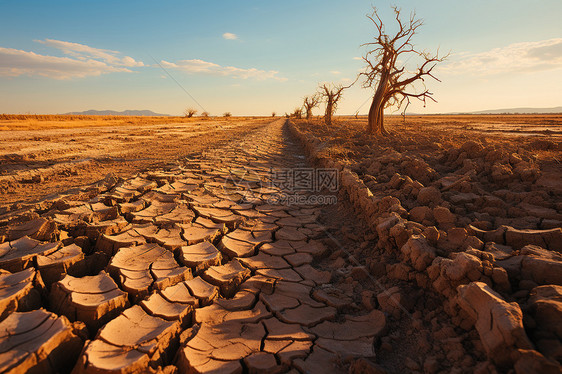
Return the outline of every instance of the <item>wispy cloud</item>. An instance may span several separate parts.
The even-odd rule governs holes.
[[[342,72],[335,70],[330,71],[331,74],[336,75],[340,75],[341,73]]]
[[[285,81],[288,79],[278,76],[279,72],[271,70],[269,71],[252,68],[240,68],[229,66],[222,66],[218,64],[198,59],[193,59],[191,60],[182,60],[174,63],[163,60],[161,62],[162,66],[175,69],[193,74],[206,74],[222,76],[229,76],[235,78],[246,79],[250,78],[260,80],[272,79],[280,81]]]
[[[356,56],[352,58],[355,60],[357,60],[361,61],[364,59],[361,57]]]
[[[484,75],[490,75],[504,73],[527,73],[562,68],[562,38],[555,38],[546,40],[531,42],[523,42],[511,44],[504,47],[496,48],[484,52],[476,53],[463,52],[452,55],[450,59],[439,68],[440,72],[452,74],[464,74],[468,73]]]
[[[82,44],[71,42],[49,39],[44,40],[35,40],[35,41],[60,50],[64,53],[75,57],[81,60],[91,58],[104,61],[109,64],[114,65],[119,65],[131,67],[140,66],[144,66],[143,62],[136,61],[130,56],[119,57],[120,52],[92,47]]]
[[[224,39],[229,40],[234,40],[238,39],[238,36],[236,34],[227,32],[222,35]]]
[[[64,79],[79,78],[117,72],[134,72],[128,68],[144,66],[142,62],[127,56],[120,56],[120,52],[91,47],[83,44],[49,39],[35,41],[60,50],[69,57],[50,56],[22,50],[0,47],[0,76],[7,76],[14,77],[23,75],[48,77],[54,79]]]
[[[0,76],[6,76],[15,77],[23,75],[35,76],[41,76],[56,79],[62,79],[81,78],[89,76],[97,76],[108,73],[117,72],[131,72],[131,70],[122,66],[113,66],[101,61],[90,59],[77,59],[66,57],[60,57],[43,55],[21,50],[0,47]]]

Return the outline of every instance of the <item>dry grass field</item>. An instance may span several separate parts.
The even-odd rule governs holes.
[[[194,117],[188,118],[184,116],[111,116],[89,115],[22,115],[0,114],[0,131],[21,130],[32,130],[55,129],[97,127],[105,127],[109,126],[114,127],[135,125],[133,126],[140,126],[175,123],[190,123],[213,120],[221,120],[221,118],[213,117]],[[248,119],[244,117],[237,119]]]
[[[446,129],[459,129],[487,133],[494,133],[508,135],[530,135],[528,134],[562,136],[562,114],[530,114],[520,115],[510,114],[508,115],[408,115],[405,117],[398,115],[390,115],[385,117],[385,122],[390,126],[400,126],[406,124],[423,128],[436,126]],[[360,126],[365,126],[366,116],[358,116],[358,118],[351,116],[338,116],[343,122]]]

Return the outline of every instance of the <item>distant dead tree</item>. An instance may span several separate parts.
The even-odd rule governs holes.
[[[209,117],[209,113],[205,111],[201,113],[201,116],[206,118]]]
[[[302,117],[302,107],[296,107],[291,115],[291,116],[297,119],[301,119]]]
[[[276,112],[272,112],[272,117],[275,117],[276,116]]]
[[[191,118],[198,112],[197,110],[192,108],[189,108],[185,110],[184,113],[187,118]]]
[[[351,86],[346,86],[330,84],[324,84],[319,87],[319,95],[322,101],[326,102],[326,106],[324,119],[326,126],[331,126],[332,122],[332,117],[335,113],[338,103],[342,99],[343,91]]]
[[[223,118],[224,117],[228,118],[232,116],[231,112],[226,112],[223,114]]]
[[[401,17],[401,9],[393,7],[396,21],[399,29],[392,37],[386,33],[384,25],[375,8],[372,14],[367,16],[374,24],[377,30],[374,42],[363,44],[373,49],[369,50],[363,58],[367,65],[365,71],[360,74],[365,77],[364,88],[376,88],[369,111],[367,131],[372,134],[379,135],[389,134],[384,127],[384,109],[395,105],[399,108],[404,104],[408,106],[411,98],[416,98],[424,102],[424,107],[427,99],[437,102],[425,85],[425,78],[430,77],[439,81],[432,73],[436,64],[444,60],[448,56],[440,57],[438,52],[434,55],[428,52],[416,50],[411,41],[417,30],[423,24],[422,20],[416,18],[416,14],[412,12],[407,23]],[[422,61],[414,72],[407,72],[402,61],[407,60],[404,56],[409,54],[420,57]],[[415,82],[421,82],[423,86],[422,92],[407,92]]]
[[[309,96],[305,96],[303,104],[304,110],[306,114],[306,119],[309,120],[312,116],[312,110],[313,108],[318,106],[321,100],[321,96],[317,93],[314,93],[316,94]]]

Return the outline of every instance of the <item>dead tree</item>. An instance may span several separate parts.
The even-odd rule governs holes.
[[[306,119],[309,120],[312,116],[312,109],[318,106],[321,100],[321,96],[317,93],[314,93],[316,94],[309,96],[305,96],[303,104],[304,110],[306,114]]]
[[[187,118],[192,118],[197,112],[197,110],[192,108],[189,108],[185,110],[184,113]]]
[[[423,101],[425,107],[427,98],[435,102],[431,92],[425,87],[425,78],[430,77],[439,81],[431,72],[437,64],[448,56],[440,57],[438,52],[434,55],[428,52],[416,50],[411,42],[418,28],[423,24],[422,20],[416,18],[415,12],[411,14],[407,22],[401,19],[401,12],[399,8],[393,7],[396,21],[398,25],[398,30],[394,35],[390,36],[386,33],[384,25],[376,10],[368,17],[374,24],[378,33],[374,42],[363,44],[371,48],[362,59],[367,63],[366,70],[360,74],[365,77],[364,88],[375,88],[373,99],[369,110],[367,131],[372,134],[389,134],[384,127],[384,109],[395,105],[399,108],[404,104],[408,106],[411,97]],[[405,66],[399,62],[408,59],[404,56],[409,54],[420,57],[421,61],[417,68],[412,72],[407,72]],[[415,82],[420,82],[423,87],[419,92],[407,92],[412,89]]]
[[[346,86],[330,84],[324,84],[319,87],[319,94],[321,98],[326,104],[325,114],[324,119],[326,126],[331,126],[332,122],[332,117],[335,112],[337,108],[338,103],[342,97],[344,90],[351,86]]]
[[[296,119],[301,119],[302,117],[302,107],[296,107],[293,112],[290,116],[295,118]]]

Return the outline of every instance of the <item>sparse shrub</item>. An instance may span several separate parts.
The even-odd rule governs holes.
[[[228,118],[232,116],[231,112],[225,112],[223,115],[223,117]]]
[[[185,110],[184,113],[187,118],[191,118],[198,112],[197,110],[192,108],[189,108]]]

